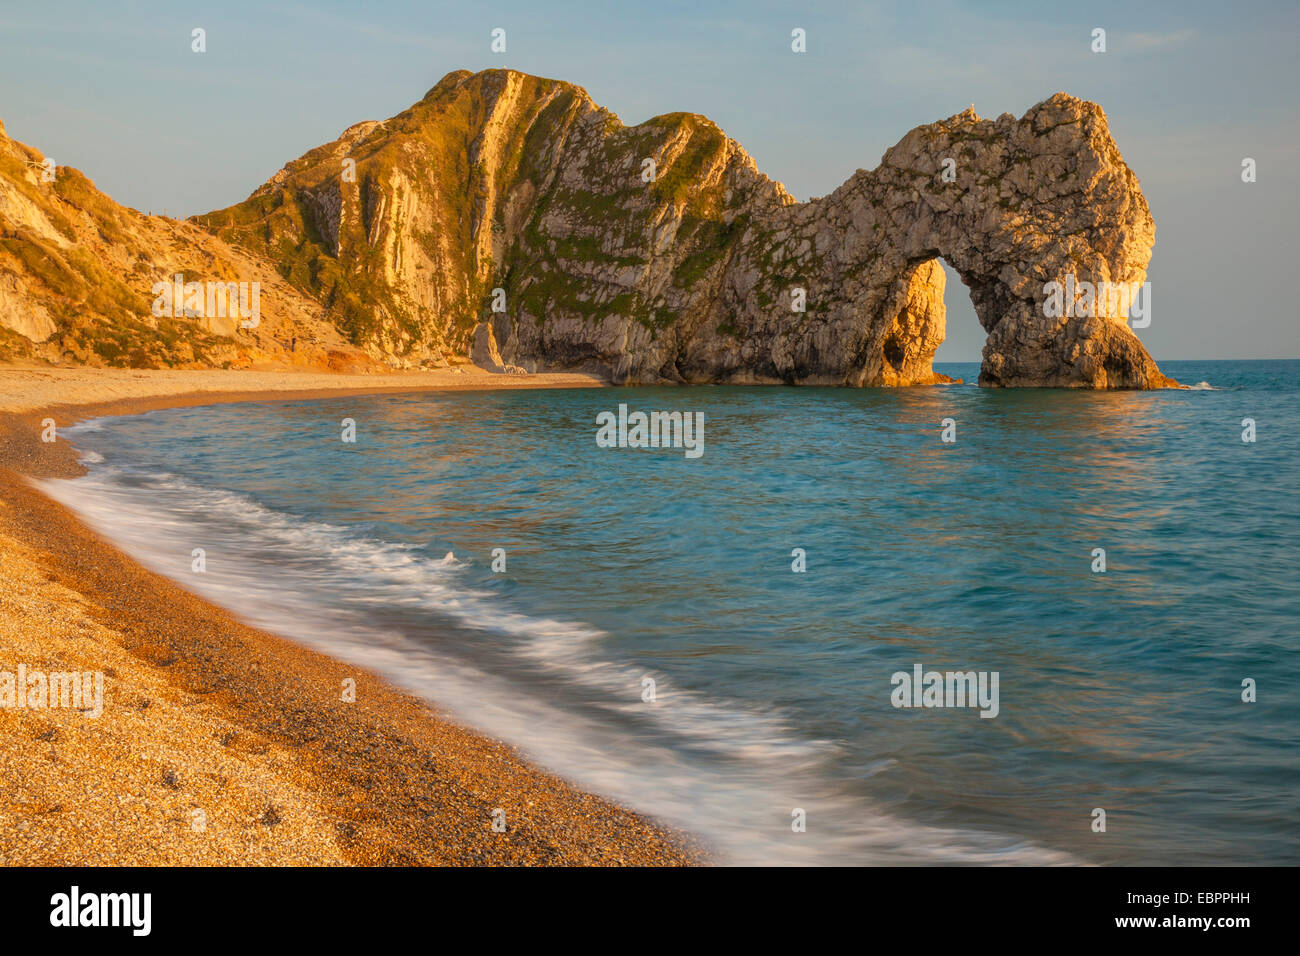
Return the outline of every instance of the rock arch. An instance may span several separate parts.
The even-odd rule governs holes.
[[[1137,179],[1121,159],[1100,106],[1058,93],[1017,118],[980,119],[973,110],[912,130],[870,171],[858,171],[830,195],[801,204],[761,172],[740,145],[702,115],[674,112],[628,127],[577,86],[504,70],[450,73],[416,105],[388,122],[355,127],[338,140],[303,156],[238,207],[203,217],[208,227],[273,259],[303,288],[326,303],[337,326],[375,358],[401,365],[472,350],[477,328],[490,321],[503,365],[604,370],[615,382],[778,382],[841,385],[899,385],[934,381],[930,360],[943,334],[941,255],[965,282],[986,336],[981,385],[1151,388],[1169,384],[1115,308],[1057,318],[1043,306],[1048,282],[1142,284],[1155,230]],[[355,157],[356,185],[338,185],[342,157]],[[493,289],[504,293],[508,312],[492,311]]]
[[[988,122],[969,110],[942,122],[916,128],[885,154],[878,169],[858,172],[827,198],[782,207],[763,228],[753,228],[735,259],[721,311],[741,314],[747,327],[766,340],[770,373],[789,381],[858,385],[918,384],[935,380],[930,363],[944,333],[942,256],[962,278],[986,334],[980,385],[1145,388],[1171,386],[1129,327],[1118,296],[1098,296],[1090,313],[1056,316],[1045,305],[1048,282],[1081,290],[1086,282],[1131,292],[1143,284],[1154,240],[1154,225],[1136,177],[1120,158],[1100,106],[1059,93],[1015,119],[1010,113]],[[776,327],[754,314],[753,303],[778,299],[782,287],[797,283],[807,286],[809,315],[794,315]]]

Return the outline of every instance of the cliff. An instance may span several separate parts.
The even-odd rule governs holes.
[[[983,120],[970,111],[911,131],[870,171],[859,171],[829,196],[799,204],[713,123],[695,114],[669,114],[629,127],[574,85],[509,71],[450,73],[418,103],[389,121],[361,123],[289,164],[241,204],[163,228],[173,246],[220,256],[238,272],[273,265],[281,281],[274,295],[318,337],[340,336],[376,363],[399,367],[428,366],[471,355],[497,369],[598,369],[619,382],[780,382],[862,386],[933,383],[932,358],[944,335],[942,256],[962,277],[987,336],[980,381],[989,386],[1156,387],[1169,384],[1126,323],[1126,303],[1100,295],[1073,309],[1073,290],[1093,286],[1129,290],[1143,284],[1155,229],[1137,179],[1122,160],[1099,106],[1058,93],[1018,118]],[[1064,315],[1046,300],[1053,281],[1072,291]],[[264,352],[284,342],[275,325],[266,331]]]
[[[322,306],[281,278],[275,263],[225,243],[190,222],[143,214],[112,201],[76,168],[49,165],[41,152],[9,138],[0,124],[0,357],[82,365],[147,368],[238,367],[275,359],[322,368],[354,368],[371,362],[324,319]],[[154,315],[155,283],[172,283],[179,272],[187,283],[260,283],[258,322],[238,314],[238,294],[224,316],[177,302],[172,315]]]

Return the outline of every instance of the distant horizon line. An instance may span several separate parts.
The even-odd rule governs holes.
[[[1288,357],[1271,356],[1267,357],[1237,358],[1232,357],[1196,358],[1167,358],[1157,359],[1157,363],[1174,362],[1206,362],[1223,361],[1227,362],[1258,361],[1262,362],[1271,361],[1300,361],[1300,356]],[[967,359],[934,359],[931,364],[977,364],[982,362],[982,357]]]

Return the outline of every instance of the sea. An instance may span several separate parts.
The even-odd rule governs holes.
[[[379,674],[576,784],[697,836],[721,862],[737,864],[1275,865],[1300,863],[1300,361],[1161,362],[1162,369],[1191,388],[1148,392],[977,389],[977,364],[937,364],[966,385],[894,389],[723,386],[447,392],[223,404],[92,420],[65,430],[89,470],[84,477],[39,484],[138,561],[255,625]],[[698,456],[680,447],[601,447],[598,419],[624,412],[680,412],[704,423]]]

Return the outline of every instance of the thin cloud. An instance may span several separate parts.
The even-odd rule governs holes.
[[[1189,29],[1162,33],[1143,32],[1121,35],[1124,46],[1137,50],[1148,50],[1180,46],[1193,36],[1196,31]]]

